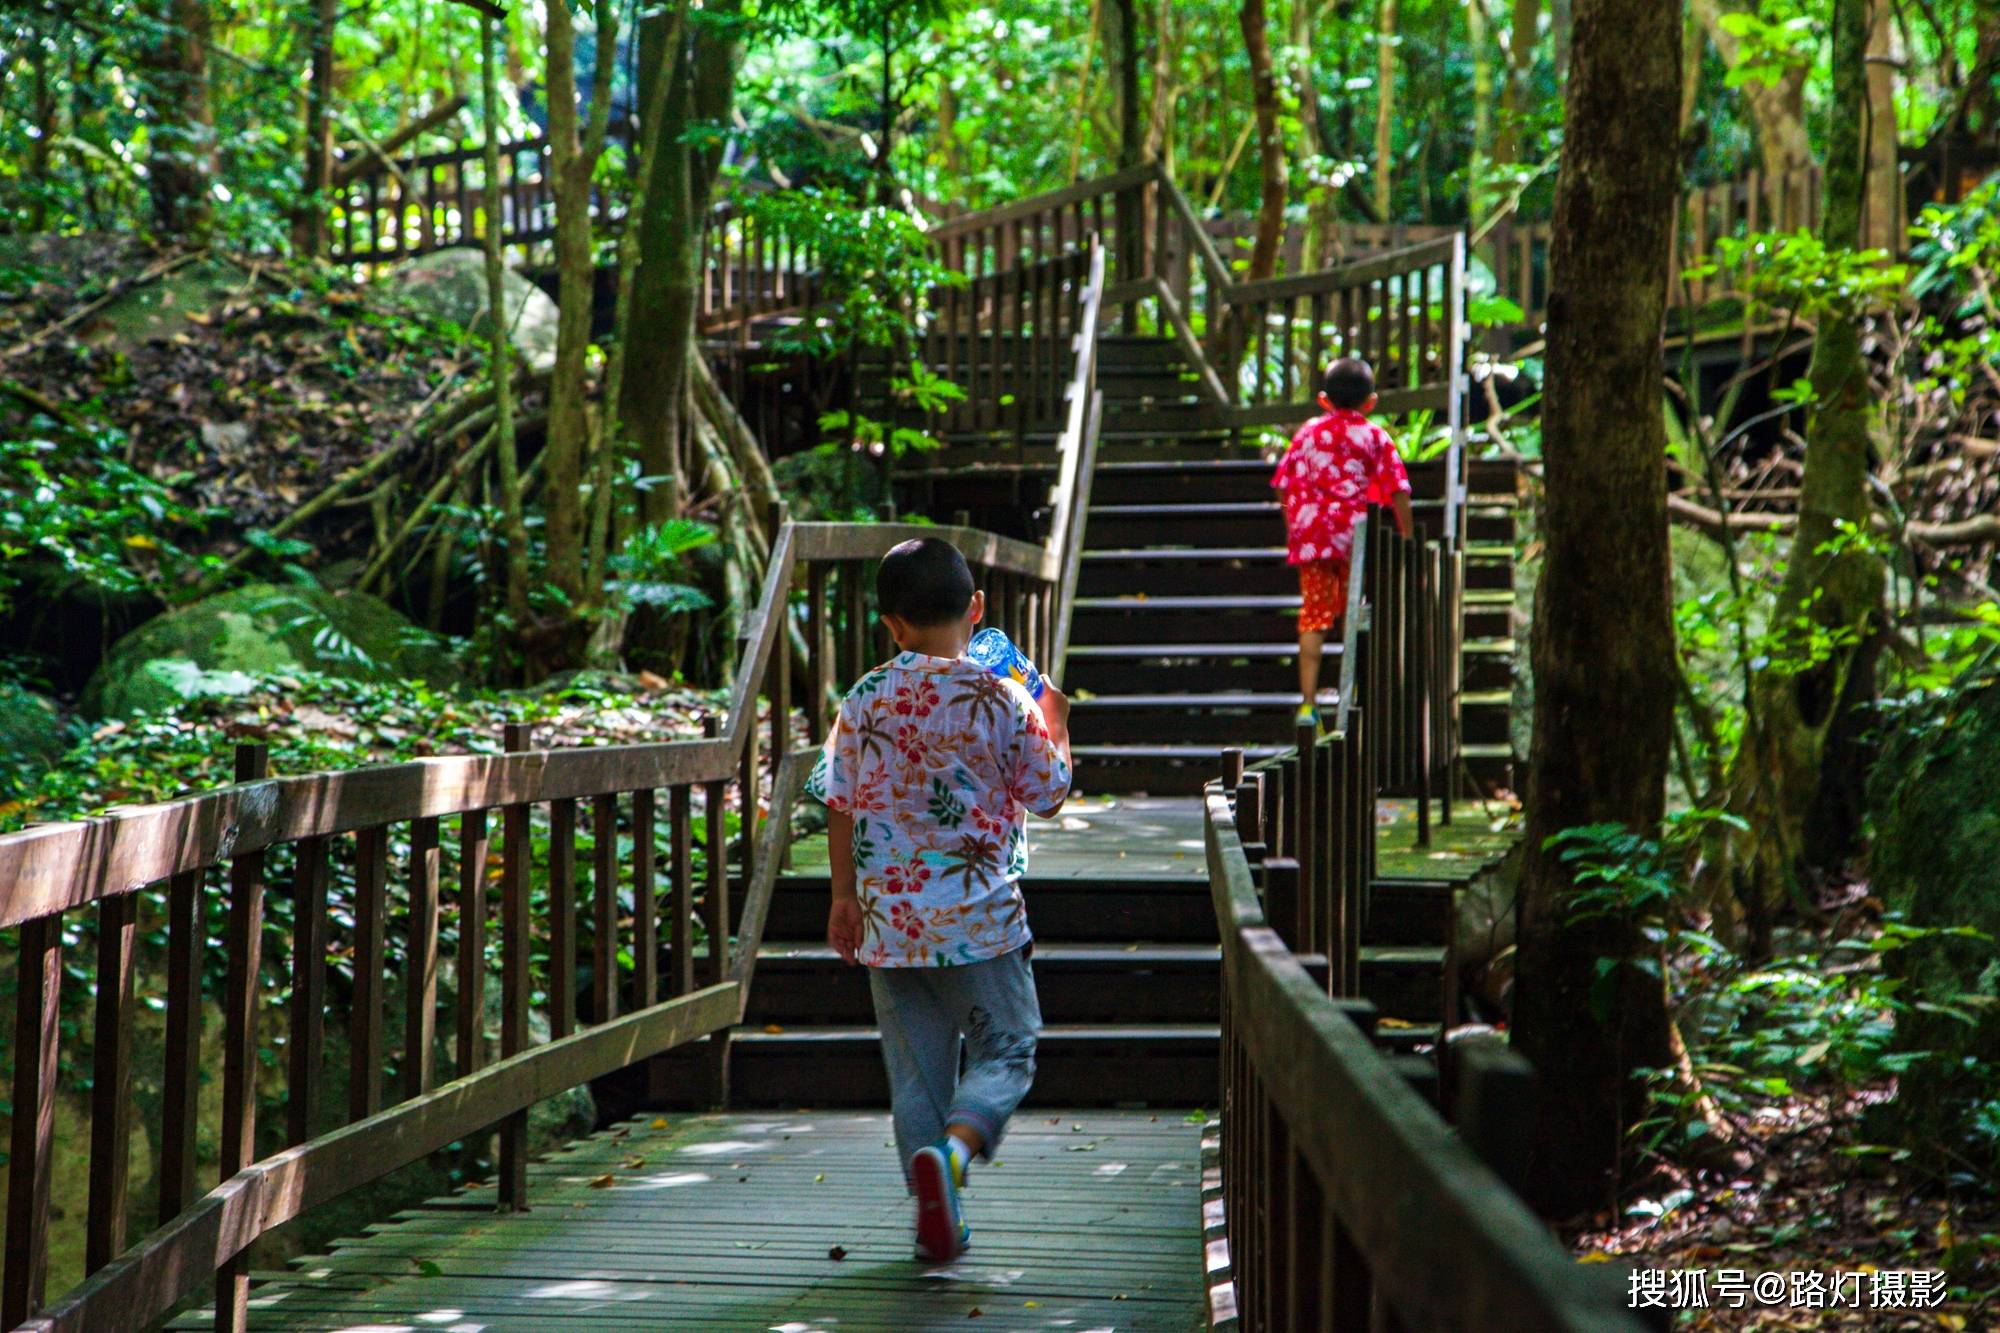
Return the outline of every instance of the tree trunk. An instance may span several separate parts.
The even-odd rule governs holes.
[[[1753,712],[1731,775],[1730,808],[1749,822],[1749,831],[1733,839],[1728,867],[1737,902],[1748,916],[1750,949],[1765,952],[1773,919],[1805,873],[1839,864],[1858,834],[1858,776],[1829,772],[1828,754],[1845,754],[1873,688],[1873,650],[1884,573],[1877,558],[1847,542],[1832,549],[1846,524],[1867,532],[1871,517],[1869,480],[1879,423],[1857,316],[1840,313],[1818,321],[1808,375],[1814,394],[1800,494],[1798,523],[1769,624],[1782,626],[1806,623],[1850,640],[1807,669],[1787,674],[1766,671],[1753,682]],[[1866,186],[1868,0],[1835,0],[1832,28],[1833,111],[1829,123],[1821,235],[1829,249],[1855,249],[1860,241]]]
[[[1307,213],[1305,233],[1299,248],[1299,272],[1310,272],[1324,266],[1336,224],[1334,191],[1324,178],[1323,161],[1326,156],[1319,89],[1313,66],[1315,13],[1308,4],[1294,3],[1291,10],[1291,52],[1294,76],[1299,90],[1299,152]]]
[[[1805,166],[1812,159],[1804,118],[1804,89],[1807,71],[1802,67],[1786,70],[1773,86],[1751,78],[1738,89],[1755,131],[1760,167],[1769,174]],[[1754,11],[1754,5],[1746,7],[1740,0],[1691,0],[1692,9],[1706,34],[1726,61],[1733,65],[1741,58],[1741,40],[1722,26],[1724,16]]]
[[[324,254],[331,179],[331,103],[334,77],[333,44],[339,9],[337,0],[312,0],[309,83],[303,129],[305,144],[302,181],[305,196],[294,218],[293,234],[295,250],[306,257],[317,258]]]
[[[1374,158],[1373,202],[1377,222],[1388,222],[1393,215],[1392,133],[1395,110],[1396,41],[1398,33],[1398,0],[1378,0],[1378,42],[1376,88],[1377,95]]]
[[[210,19],[206,0],[162,0],[157,16],[163,33],[149,52],[149,106],[152,122],[147,174],[155,227],[164,237],[204,240],[213,219],[214,131],[207,66]]]
[[[547,6],[547,72],[550,155],[556,213],[554,247],[558,285],[558,337],[549,393],[549,426],[544,452],[546,479],[544,533],[548,580],[569,609],[551,626],[545,649],[548,663],[570,661],[581,645],[573,640],[575,611],[585,603],[582,486],[586,452],[590,438],[588,356],[595,274],[591,213],[591,180],[608,124],[610,78],[615,62],[617,19],[616,0],[596,0],[596,58],[587,124],[580,125],[575,70],[575,25],[566,3]]]
[[[1468,199],[1470,220],[1476,225],[1486,216],[1491,190],[1485,178],[1494,161],[1492,104],[1494,85],[1489,23],[1484,0],[1470,0],[1467,9],[1468,41],[1473,74],[1473,138],[1468,174]]]
[[[1674,684],[1665,487],[1665,432],[1659,396],[1671,220],[1680,182],[1674,117],[1658,114],[1678,96],[1682,7],[1659,0],[1575,0],[1575,43],[1565,98],[1565,134],[1554,205],[1543,440],[1546,463],[1545,553],[1532,636],[1535,689],[1515,1041],[1537,1070],[1544,1101],[1529,1174],[1544,1209],[1560,1214],[1604,1203],[1614,1186],[1627,1130],[1644,1111],[1645,1093],[1632,1070],[1667,1065],[1670,1053],[1662,983],[1628,962],[1598,980],[1600,958],[1638,959],[1649,949],[1634,923],[1618,917],[1573,920],[1573,870],[1543,843],[1564,828],[1609,822],[1651,835],[1663,814]]]
[[[1900,252],[1904,226],[1903,197],[1896,128],[1893,6],[1889,0],[1870,0],[1867,47],[1865,125],[1866,180],[1865,201],[1859,243],[1864,248],[1881,249],[1893,256]]]
[[[1541,10],[1540,0],[1514,0],[1509,28],[1507,77],[1503,95],[1503,109],[1496,152],[1500,163],[1515,164],[1522,160],[1521,122],[1531,104],[1530,83]]]
[[[1284,147],[1277,126],[1277,101],[1264,0],[1242,0],[1238,17],[1251,67],[1255,129],[1259,152],[1261,192],[1257,229],[1246,280],[1254,281],[1274,275],[1283,234],[1286,187]]]
[[[497,19],[482,16],[482,112],[485,143],[484,166],[485,256],[491,379],[495,413],[495,452],[501,485],[502,532],[506,546],[502,592],[503,606],[516,628],[527,625],[528,545],[517,453],[508,321],[506,311],[499,169],[499,47],[503,39]]]
[[[1138,165],[1144,160],[1147,125],[1141,107],[1141,68],[1143,53],[1138,24],[1137,0],[1111,0],[1105,12],[1114,30],[1108,39],[1118,65],[1116,90],[1119,142],[1118,165],[1122,168]]]
[[[1171,0],[1159,0],[1155,11],[1153,77],[1144,157],[1160,162],[1171,175],[1172,145],[1170,134],[1176,87],[1170,28]]]
[[[641,497],[641,518],[650,524],[680,515],[690,488],[684,448],[688,357],[693,347],[702,244],[720,150],[687,141],[701,122],[720,123],[729,115],[739,48],[728,27],[703,20],[714,8],[692,15],[686,38],[664,51],[668,30],[662,17],[649,17],[641,23],[641,100],[647,97],[653,78],[672,79],[661,121],[660,158],[639,224],[640,255],[633,296],[632,325],[646,334],[632,339],[623,394],[623,414],[645,475],[657,480]]]

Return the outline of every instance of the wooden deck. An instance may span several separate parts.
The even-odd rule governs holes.
[[[994,1164],[975,1167],[965,1199],[973,1246],[957,1264],[934,1269],[911,1258],[911,1209],[895,1162],[887,1114],[737,1114],[638,1119],[590,1138],[531,1168],[528,1212],[504,1216],[491,1211],[492,1190],[478,1186],[435,1200],[263,1280],[252,1292],[250,1328],[380,1333],[704,1329],[805,1333],[955,1327],[971,1317],[994,1329],[1189,1330],[1205,1323],[1199,1126],[1182,1112],[1095,1111],[1019,1115]],[[200,1311],[171,1326],[210,1329],[213,1316]]]

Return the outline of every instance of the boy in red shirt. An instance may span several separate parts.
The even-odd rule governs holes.
[[[1391,437],[1366,417],[1377,403],[1372,368],[1360,358],[1341,358],[1327,368],[1318,402],[1326,411],[1298,428],[1271,479],[1282,495],[1288,535],[1288,563],[1298,567],[1302,599],[1298,664],[1302,701],[1295,720],[1301,725],[1318,725],[1317,688],[1326,635],[1338,631],[1346,603],[1354,521],[1372,504],[1392,505],[1398,529],[1406,539],[1412,534],[1408,476]]]

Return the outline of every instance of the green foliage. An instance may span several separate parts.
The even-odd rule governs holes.
[[[0,610],[30,581],[44,597],[84,588],[100,596],[173,598],[204,563],[180,545],[216,515],[177,502],[166,484],[133,467],[125,458],[128,442],[122,431],[85,418],[60,421],[38,413],[23,437],[0,439]]]
[[[606,561],[613,579],[608,586],[613,596],[628,607],[649,606],[666,613],[682,613],[710,608],[715,604],[705,591],[685,581],[688,554],[716,542],[717,532],[711,525],[680,517],[641,527],[628,536],[620,550]]]
[[[1723,273],[1747,300],[1746,318],[1759,309],[1781,311],[1806,320],[1858,318],[1862,312],[1899,301],[1908,279],[1907,266],[1891,262],[1883,251],[1828,247],[1817,234],[1803,230],[1792,232],[1756,232],[1740,237],[1718,237],[1713,252],[1684,271],[1689,280]]]
[[[1992,780],[1993,755],[2000,750],[2000,649],[1989,642],[1973,667],[1948,684],[1911,691],[1882,705],[1882,751],[1869,778],[1875,833],[1871,859],[1875,890],[1891,912],[1926,934],[1923,947],[1902,948],[1884,961],[1903,983],[1911,1011],[1899,1025],[1898,1050],[1936,1053],[1903,1080],[1896,1103],[1881,1110],[1880,1122],[1935,1170],[1970,1170],[1989,1182],[2000,1177],[2000,953],[2000,901],[1993,892],[1993,849],[2000,840],[2000,791]]]
[[[918,336],[932,290],[964,282],[963,277],[944,265],[918,222],[905,212],[886,206],[858,204],[840,193],[814,188],[757,193],[745,205],[749,221],[768,235],[780,235],[816,257],[815,299],[795,327],[775,334],[769,342],[775,350],[826,359],[857,349],[888,349],[906,346]]]
[[[1739,40],[1738,57],[1726,75],[1726,86],[1734,89],[1753,81],[1771,88],[1790,71],[1810,64],[1825,35],[1822,7],[1806,5],[1799,0],[1762,0],[1752,9],[1722,14],[1719,27]]]

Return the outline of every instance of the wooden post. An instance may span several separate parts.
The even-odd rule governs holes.
[[[127,893],[101,900],[98,909],[97,991],[94,1022],[91,1133],[86,1231],[85,1273],[95,1272],[124,1249],[130,1137],[131,1033],[137,894]]]
[[[548,907],[549,962],[547,983],[551,1039],[560,1039],[574,1033],[576,996],[575,840],[577,801],[567,798],[551,802]]]
[[[1534,1071],[1526,1060],[1500,1041],[1480,1040],[1460,1043],[1453,1047],[1455,1086],[1451,1100],[1452,1118],[1466,1144],[1516,1193],[1526,1195],[1528,1150],[1538,1111]]]
[[[353,1011],[350,1020],[349,1121],[363,1120],[380,1109],[383,1059],[383,983],[385,948],[387,829],[379,826],[356,832],[356,892]]]
[[[219,1175],[224,1182],[255,1160],[256,1072],[256,1008],[260,967],[265,883],[262,851],[233,858],[230,868],[230,898],[226,931],[228,955],[224,999],[223,1096]],[[246,1325],[249,1280],[247,1262],[241,1254],[217,1268],[215,1326],[219,1333],[233,1333]],[[241,743],[235,749],[235,779],[240,783],[258,781],[268,774],[268,749],[261,744]]]
[[[687,994],[695,988],[694,953],[692,935],[694,904],[694,886],[692,869],[691,786],[683,784],[671,788],[669,812],[671,847],[671,878],[673,901],[668,992],[672,996]]]
[[[618,1016],[619,997],[617,926],[618,922],[617,797],[611,793],[591,798],[593,828],[592,881],[593,948],[592,953],[592,1016],[595,1023],[603,1024]]]
[[[12,1100],[4,1284],[0,1291],[0,1322],[12,1328],[42,1306],[48,1260],[48,1221],[53,1148],[62,965],[62,922],[59,914],[28,921],[20,929],[13,1059]]]
[[[201,1031],[202,955],[206,934],[202,904],[203,872],[194,869],[173,877],[168,886],[168,951],[162,1109],[162,1158],[159,1168],[160,1190],[158,1220],[162,1225],[179,1215],[196,1194],[194,1183],[198,1113]],[[22,1195],[18,1188],[10,1185],[10,1199]],[[12,1161],[24,1161],[17,1145]],[[14,1105],[23,1105],[17,1088]],[[30,956],[23,941],[23,958]],[[17,1077],[22,1065],[17,1054]]]
[[[294,920],[291,956],[291,996],[288,1033],[287,1146],[296,1146],[313,1136],[319,1123],[322,1070],[326,964],[326,911],[328,839],[308,837],[296,846],[293,886]]]
[[[460,825],[459,883],[459,941],[456,984],[456,1075],[461,1076],[477,1071],[483,1064],[485,1032],[484,1003],[486,977],[485,938],[487,911],[485,876],[489,845],[487,812],[482,810],[463,813]]]
[[[436,1016],[438,976],[439,896],[441,863],[439,823],[435,816],[412,821],[409,872],[409,919],[405,981],[404,1066],[406,1098],[420,1096],[434,1087],[436,1071]]]
[[[726,817],[726,783],[720,779],[705,786],[705,804],[707,889],[704,916],[708,947],[703,983],[716,985],[726,978],[729,966],[730,908],[730,879],[727,861]],[[712,1095],[717,1107],[729,1104],[729,1033],[725,1030],[709,1035],[709,1054]],[[713,740],[720,735],[719,721],[712,713],[703,719],[703,735]]]
[[[655,838],[655,793],[647,788],[632,792],[633,848],[633,954],[635,971],[632,1005],[635,1010],[648,1008],[658,1001],[658,939],[657,930],[658,904]]]
[[[1241,747],[1229,747],[1222,750],[1221,757],[1222,782],[1226,791],[1233,792],[1242,785],[1245,763],[1245,753]],[[1238,819],[1239,832],[1242,825],[1242,817],[1239,812]]]
[[[501,1055],[503,1059],[524,1050],[528,1044],[529,988],[530,806],[518,803],[503,808],[503,855],[501,879],[502,1010]],[[522,1211],[527,1207],[527,1113],[525,1108],[509,1115],[501,1122],[498,1176],[498,1209],[505,1212]],[[512,722],[503,728],[503,746],[510,753],[525,751],[532,747],[531,726]]]
[[[1264,904],[1266,921],[1294,953],[1301,952],[1300,939],[1302,866],[1294,859],[1268,856],[1263,864],[1264,882]]]

